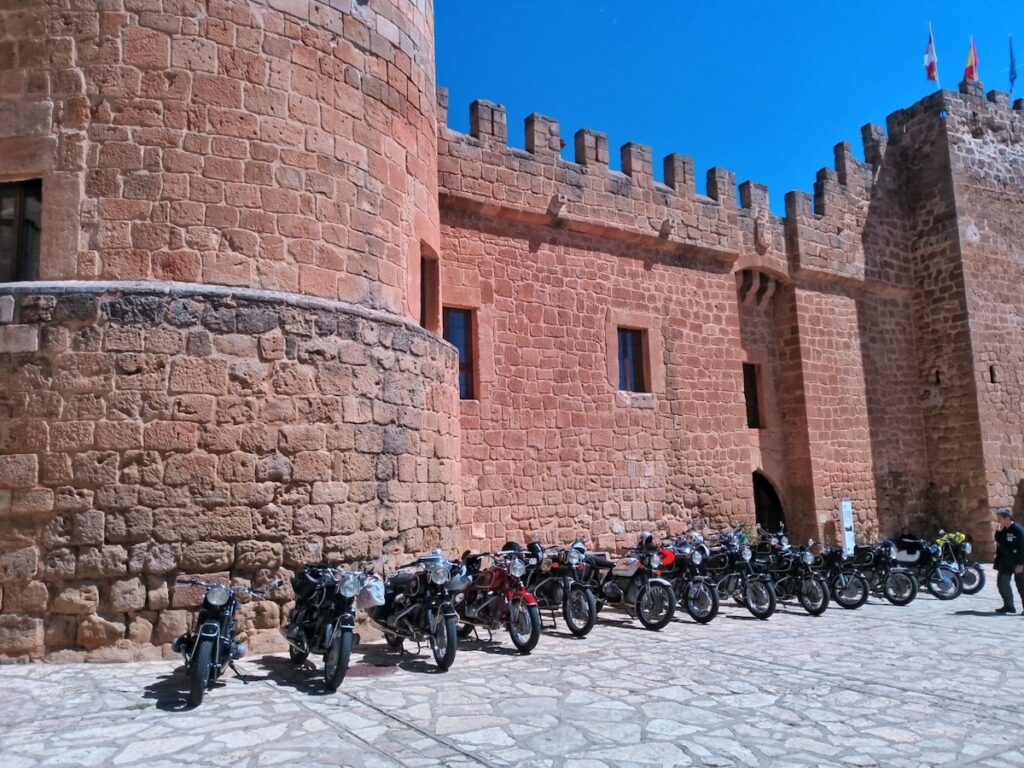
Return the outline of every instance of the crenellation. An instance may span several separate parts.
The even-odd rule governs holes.
[[[640,144],[630,142],[623,145],[620,149],[620,155],[622,172],[631,177],[634,182],[643,186],[651,186],[653,182],[653,174],[652,151],[650,147]]]
[[[883,127],[870,123],[862,126],[861,133],[865,162],[876,170],[882,165],[889,140]]]
[[[769,209],[769,197],[767,185],[759,184],[748,180],[743,182],[739,186],[740,208],[751,210],[756,209]]]
[[[695,189],[694,162],[692,158],[675,153],[664,156],[663,165],[664,184],[684,198],[693,198],[696,193]]]
[[[504,106],[486,100],[475,100],[470,105],[470,135],[484,143],[491,143],[501,146],[507,144],[507,134],[506,111]]]
[[[708,197],[726,208],[736,208],[736,180],[733,172],[717,167],[708,168],[706,179]]]
[[[986,99],[990,104],[994,104],[1006,107],[1010,106],[1009,97],[1009,93],[993,89],[988,91],[986,95]]]
[[[594,166],[607,168],[609,164],[609,155],[607,137],[604,133],[588,129],[579,129],[574,136],[574,144],[575,152],[574,159],[576,163],[582,166]]]
[[[560,158],[564,143],[561,137],[559,122],[555,119],[536,113],[532,113],[526,117],[524,122],[526,151],[538,157],[547,159]]]

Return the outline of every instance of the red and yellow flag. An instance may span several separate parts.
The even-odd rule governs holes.
[[[975,44],[972,35],[964,75],[964,81],[979,81],[979,61]]]

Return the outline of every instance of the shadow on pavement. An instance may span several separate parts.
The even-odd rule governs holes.
[[[143,693],[143,698],[153,700],[157,709],[164,711],[187,711],[194,708],[187,702],[187,696],[189,689],[189,680],[185,672],[184,666],[180,666],[171,672],[165,674],[145,687]]]
[[[970,610],[960,610],[953,612],[953,615],[962,616],[974,616],[993,617],[1020,616],[1016,613],[1011,613],[1003,614],[997,613],[993,610],[988,611]]]

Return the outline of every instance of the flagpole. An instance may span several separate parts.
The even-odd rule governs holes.
[[[932,23],[930,20],[929,25],[929,36],[932,46],[932,50],[935,61],[936,83],[936,90],[941,92],[941,85],[938,67],[937,48],[935,44]]]

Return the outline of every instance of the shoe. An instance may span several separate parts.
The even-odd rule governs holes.
[[[1002,607],[995,609],[995,613],[1002,614],[1012,614],[1016,613],[1015,608]]]

